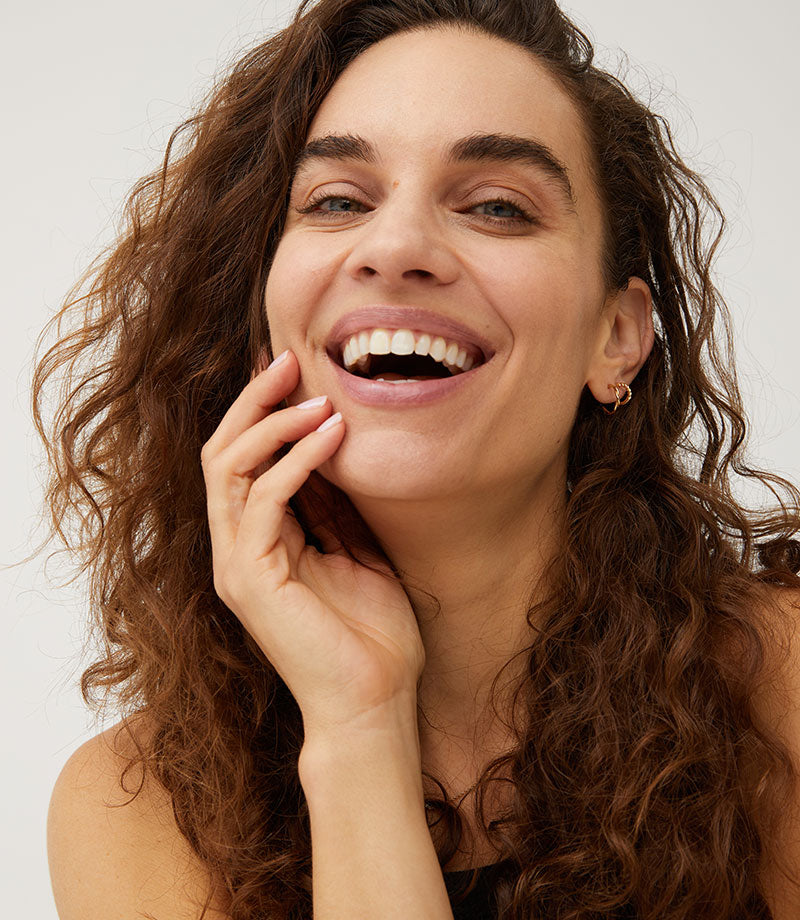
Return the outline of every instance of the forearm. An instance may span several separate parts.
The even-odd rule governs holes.
[[[312,841],[313,920],[453,920],[447,892],[426,820],[415,719],[413,727],[389,727],[373,732],[339,733],[328,741],[318,739],[304,746],[298,767],[309,809]]]

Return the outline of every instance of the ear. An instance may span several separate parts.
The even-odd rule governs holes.
[[[652,348],[654,340],[654,331],[652,315],[652,296],[648,285],[639,277],[630,277],[625,288],[612,294],[603,306],[595,348],[589,364],[586,382],[595,398],[601,403],[613,403],[615,399],[613,384],[623,382],[630,384],[644,363]]]

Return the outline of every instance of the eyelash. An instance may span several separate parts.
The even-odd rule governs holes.
[[[519,216],[513,217],[492,217],[488,215],[474,215],[490,223],[526,223],[533,224],[537,222],[534,216],[516,203],[505,198],[500,197],[485,200],[472,206],[476,207],[488,204],[500,204],[518,212]],[[296,208],[297,212],[304,215],[313,212],[323,203],[331,200],[352,202],[362,204],[359,200],[346,195],[323,194],[311,198],[305,206]],[[336,212],[322,210],[321,214],[331,215],[350,214],[355,212],[345,211]]]

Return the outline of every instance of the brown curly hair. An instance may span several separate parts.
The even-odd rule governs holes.
[[[477,785],[480,818],[488,785],[501,775],[513,780],[512,806],[487,828],[511,868],[498,887],[500,917],[752,920],[771,916],[756,874],[796,780],[789,750],[751,707],[775,648],[786,649],[779,620],[765,614],[768,585],[798,588],[800,493],[789,482],[744,463],[746,425],[732,362],[730,318],[710,274],[725,222],[707,186],[678,156],[667,124],[632,95],[617,78],[593,66],[592,43],[550,0],[303,0],[292,24],[248,52],[213,89],[201,110],[173,132],[160,170],[137,183],[127,202],[124,232],[73,290],[36,345],[57,322],[57,340],[36,363],[32,410],[52,468],[46,499],[56,534],[89,575],[91,610],[100,655],[82,675],[86,703],[99,709],[113,698],[124,714],[145,713],[154,730],[137,755],[171,795],[178,827],[227,893],[231,920],[297,920],[311,916],[310,828],[296,766],[303,738],[300,710],[273,667],[215,593],[200,450],[271,347],[262,294],[282,228],[295,161],[316,110],[344,67],[366,47],[396,32],[455,23],[526,47],[559,80],[582,116],[605,209],[605,272],[608,290],[620,289],[632,275],[645,279],[654,295],[656,342],[635,383],[636,398],[610,422],[586,389],[577,411],[569,450],[565,538],[552,567],[554,591],[527,611],[531,634],[526,671],[514,697],[516,748],[487,766]],[[291,504],[312,542],[314,522],[326,518],[354,558],[368,560],[381,552],[345,494],[314,473]],[[425,776],[442,794],[429,796],[437,851],[444,866],[458,846],[462,816],[435,777]],[[760,481],[778,501],[770,511],[746,510],[731,494],[731,472]],[[43,388],[64,372],[50,429],[42,421]]]

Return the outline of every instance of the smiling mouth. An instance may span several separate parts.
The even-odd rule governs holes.
[[[390,353],[382,355],[365,355],[363,361],[348,367],[341,358],[336,361],[344,370],[354,376],[374,380],[383,379],[387,380],[408,379],[424,380],[448,378],[468,372],[456,367],[446,366],[429,355],[398,355]]]
[[[398,333],[401,341],[389,334],[384,336],[381,330],[377,337],[369,339],[364,335],[361,347],[354,336],[346,344],[327,349],[329,357],[348,374],[364,379],[396,381],[400,380],[415,381],[446,379],[464,374],[483,364],[485,359],[481,350],[472,348],[469,355],[464,347],[452,344],[448,349],[443,339],[437,339],[432,343],[429,334],[417,338],[415,350],[411,350],[414,342],[410,334]]]

